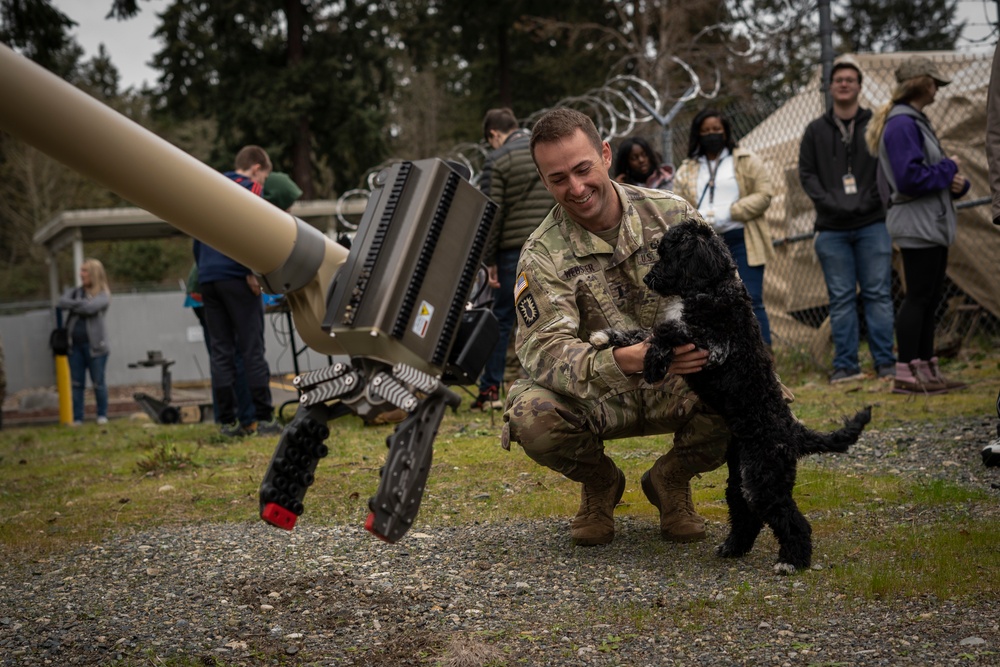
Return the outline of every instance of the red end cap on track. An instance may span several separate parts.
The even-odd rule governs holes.
[[[371,512],[368,516],[365,523],[365,529],[379,539],[387,543],[393,544],[393,541],[388,539],[387,537],[377,532],[374,526],[375,518],[374,512]]]
[[[293,529],[297,519],[297,515],[281,506],[275,503],[269,503],[264,506],[260,516],[266,522],[277,527],[287,530]]]

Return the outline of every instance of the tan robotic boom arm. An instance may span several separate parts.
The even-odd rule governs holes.
[[[376,495],[369,500],[370,515],[365,527],[385,541],[396,541],[411,527],[418,510],[431,462],[433,441],[445,409],[461,402],[446,384],[473,383],[496,339],[496,322],[489,310],[465,308],[497,206],[448,165],[437,159],[398,163],[380,173],[350,253],[309,225],[284,212],[27,59],[0,44],[0,127],[258,273],[268,292],[286,294],[299,335],[313,350],[332,355],[349,355],[352,360],[294,378],[300,392],[299,409],[284,430],[260,487],[261,518],[289,530],[303,511],[303,499],[320,459],[327,455],[328,421],[353,413],[368,419],[396,407],[409,415],[387,440],[389,451]]]
[[[324,354],[345,354],[340,345],[320,329],[326,309],[326,296],[333,277],[348,255],[347,250],[307,224],[282,211],[176,147],[0,43],[0,128],[97,182],[177,228],[228,255],[261,275],[267,292],[287,294],[298,333],[309,347]]]

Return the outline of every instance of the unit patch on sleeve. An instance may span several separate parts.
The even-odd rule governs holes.
[[[517,302],[516,308],[526,326],[530,327],[537,322],[540,316],[539,310],[532,294],[529,292]]]

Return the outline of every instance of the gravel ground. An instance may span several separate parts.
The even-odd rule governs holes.
[[[709,541],[686,546],[660,542],[649,517],[618,517],[614,544],[579,550],[569,545],[566,522],[517,521],[446,528],[417,527],[395,546],[376,541],[359,526],[315,527],[304,524],[289,534],[257,522],[232,525],[194,525],[123,535],[36,562],[0,562],[0,665],[442,665],[448,667],[516,665],[999,665],[1000,656],[995,600],[959,604],[930,596],[892,601],[851,599],[830,589],[820,544],[813,570],[790,577],[775,576],[769,567],[777,549],[768,535],[748,557],[734,561],[715,559],[710,548],[724,537],[725,525],[711,523]],[[889,471],[916,479],[941,479],[982,488],[999,496],[1000,470],[983,468],[978,451],[995,429],[991,419],[963,419],[870,432],[846,456],[813,458],[819,465],[856,472]],[[920,520],[913,507],[885,507],[883,520]],[[997,572],[987,572],[988,590],[997,591]],[[870,530],[869,517],[858,517],[858,532]],[[995,504],[978,510],[1000,516]]]

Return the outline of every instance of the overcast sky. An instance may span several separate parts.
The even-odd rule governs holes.
[[[160,44],[151,36],[159,22],[157,15],[169,5],[169,0],[140,0],[139,5],[141,11],[136,17],[123,21],[105,18],[112,4],[111,0],[52,0],[52,4],[78,24],[71,32],[85,52],[85,59],[96,55],[99,44],[103,43],[120,75],[122,87],[140,87],[144,81],[152,85],[156,82],[157,73],[148,66],[153,54],[160,49]]]
[[[140,0],[139,4],[141,11],[135,18],[125,21],[105,19],[111,5],[111,0],[52,0],[53,4],[79,24],[72,32],[88,58],[96,54],[99,44],[103,42],[120,74],[123,87],[133,86],[140,87],[144,81],[152,85],[156,80],[158,74],[147,65],[160,46],[151,36],[158,23],[157,15],[169,5],[170,0]],[[996,22],[997,5],[995,0],[958,0],[958,15],[967,22],[966,39],[959,44],[959,48],[990,47],[995,41],[994,37],[985,42],[979,41],[990,35],[989,25]]]

